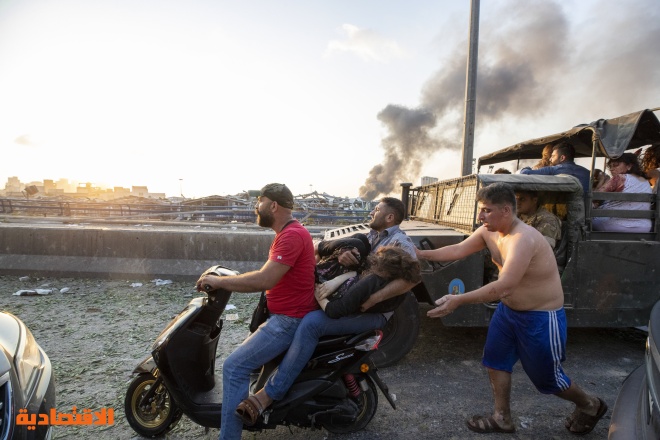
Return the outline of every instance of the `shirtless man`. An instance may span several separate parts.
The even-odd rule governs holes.
[[[437,306],[426,314],[433,318],[446,316],[462,305],[500,301],[490,323],[482,361],[488,372],[494,398],[494,410],[491,416],[474,416],[466,422],[470,430],[483,433],[496,432],[513,433],[515,429],[510,409],[511,372],[514,365],[519,359],[528,376],[541,393],[555,395],[576,404],[574,412],[566,420],[565,426],[571,433],[584,434],[590,432],[607,411],[607,406],[603,400],[587,394],[567,377],[560,364],[565,360],[566,333],[566,319],[563,307],[563,292],[552,248],[538,231],[517,218],[515,195],[511,187],[503,183],[496,183],[478,190],[478,220],[483,224],[474,233],[461,243],[432,250],[417,250],[417,258],[433,261],[451,261],[463,258],[488,247],[494,263],[499,269],[499,279],[478,289],[458,295],[445,295],[436,301]]]

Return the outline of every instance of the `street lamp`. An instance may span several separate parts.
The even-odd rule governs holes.
[[[180,184],[180,195],[182,198],[186,198],[183,196],[182,187],[182,183],[183,179],[181,178],[179,178]]]

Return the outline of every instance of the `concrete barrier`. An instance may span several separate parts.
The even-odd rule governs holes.
[[[0,274],[4,275],[125,279],[165,279],[196,280],[201,272],[213,265],[219,264],[243,273],[260,268],[266,260],[274,235],[273,230],[247,225],[202,226],[122,225],[46,224],[36,223],[0,224]],[[322,235],[312,232],[316,239]]]

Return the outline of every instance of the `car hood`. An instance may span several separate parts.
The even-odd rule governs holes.
[[[0,346],[2,346],[9,356],[13,357],[15,354],[19,343],[21,331],[18,319],[13,315],[7,312],[0,312]]]
[[[7,372],[11,370],[11,361],[4,349],[0,346],[0,378],[2,378]],[[0,385],[2,385],[2,379],[0,379]]]

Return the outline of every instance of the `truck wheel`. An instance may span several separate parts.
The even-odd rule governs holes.
[[[419,306],[415,296],[412,292],[406,292],[404,300],[396,310],[383,329],[384,335],[378,349],[371,357],[378,368],[386,367],[394,364],[404,357],[413,347],[419,333],[420,325]]]

